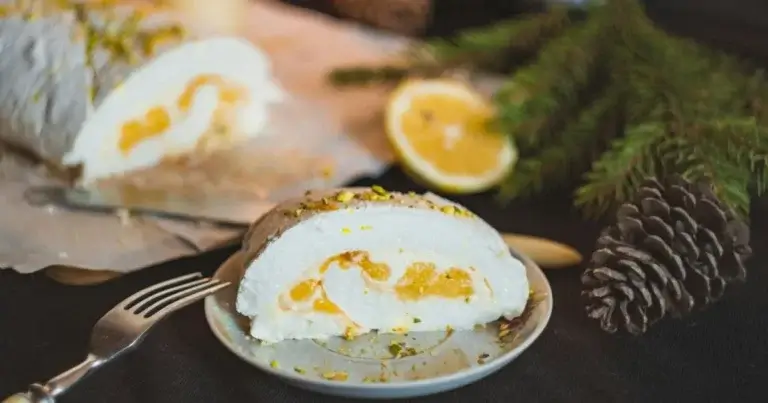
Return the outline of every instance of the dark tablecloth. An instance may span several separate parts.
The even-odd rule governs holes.
[[[752,243],[756,253],[750,264],[749,282],[731,290],[730,296],[711,308],[686,320],[662,322],[641,338],[603,334],[595,324],[586,318],[580,300],[579,268],[546,272],[553,288],[554,310],[551,322],[539,340],[517,360],[498,373],[472,386],[413,402],[433,403],[482,401],[489,402],[768,402],[768,265],[768,219],[765,209],[756,208],[753,214]],[[155,402],[331,402],[335,400],[289,387],[242,362],[219,344],[206,325],[200,303],[175,314],[152,332],[138,350],[99,370],[59,401],[64,402],[146,403]],[[200,271],[210,275],[234,250],[227,249],[154,267],[99,286],[69,287],[58,285],[40,274],[22,276],[8,270],[0,270],[0,397],[25,389],[29,382],[48,379],[84,358],[90,330],[95,321],[118,301],[142,287],[184,273]],[[493,202],[492,194],[457,198],[501,231],[513,231],[548,237],[574,245],[587,256],[591,250],[600,224],[583,221],[570,207],[567,195],[552,195],[503,207]],[[733,50],[768,53],[768,49],[758,46],[768,30],[758,37],[748,35],[735,24],[716,26],[709,22],[699,26],[699,35],[722,43],[730,38]],[[396,168],[374,181],[390,189],[420,190]],[[669,23],[687,13],[672,11],[658,18]],[[765,4],[743,0],[742,5],[754,4],[768,22]],[[690,21],[676,27],[684,33],[692,33]],[[736,39],[742,34],[753,42]]]

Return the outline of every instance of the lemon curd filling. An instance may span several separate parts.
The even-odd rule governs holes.
[[[167,109],[160,107],[153,107],[144,115],[143,119],[134,119],[124,123],[121,129],[121,134],[118,147],[123,155],[130,153],[138,144],[148,139],[159,136],[169,128],[171,124],[171,119]]]
[[[407,267],[405,274],[400,278],[395,286],[395,291],[399,298],[403,300],[417,300],[427,297],[456,298],[466,298],[472,296],[474,293],[473,283],[470,275],[467,271],[457,268],[450,268],[442,272],[438,272],[435,264],[426,262],[415,262]]]
[[[311,310],[318,313],[335,314],[343,314],[342,310],[328,298],[323,285],[323,276],[334,263],[342,270],[359,269],[362,276],[367,285],[382,291],[394,293],[400,300],[413,302],[425,298],[433,297],[455,299],[465,299],[471,297],[475,292],[470,272],[460,268],[452,267],[440,272],[436,265],[430,262],[413,262],[406,269],[404,274],[391,286],[385,283],[392,277],[392,270],[386,263],[373,261],[370,257],[369,252],[356,250],[344,252],[325,259],[319,269],[319,278],[306,279],[293,285],[287,293],[288,300],[295,302],[311,302]],[[279,297],[278,306],[283,310],[291,310],[292,304],[284,299],[286,295]]]
[[[225,118],[225,112],[235,106],[247,97],[246,91],[242,88],[227,82],[224,78],[215,74],[202,74],[189,81],[184,90],[176,101],[176,110],[181,113],[188,113],[199,90],[206,86],[215,86],[218,91],[218,105],[214,115],[214,125]],[[171,112],[166,108],[158,106],[152,108],[142,117],[130,120],[123,124],[118,142],[118,148],[123,155],[127,155],[132,152],[134,148],[144,141],[162,136],[170,127],[172,123]]]
[[[204,74],[196,77],[190,81],[177,101],[177,106],[180,111],[186,112],[190,109],[197,91],[204,86],[215,86],[218,90],[218,101],[224,104],[232,104],[237,102],[245,97],[245,91],[240,87],[229,84],[225,79],[218,75],[212,74]]]

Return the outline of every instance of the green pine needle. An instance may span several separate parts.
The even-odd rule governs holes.
[[[385,84],[399,81],[407,77],[416,76],[436,76],[452,68],[470,66],[485,67],[496,60],[501,53],[534,51],[547,39],[561,32],[570,22],[566,7],[556,6],[546,12],[522,18],[501,21],[487,27],[466,30],[450,40],[436,39],[408,50],[409,62],[404,66],[354,66],[340,67],[331,71],[328,77],[331,83],[339,87]]]
[[[500,196],[504,199],[508,199],[535,194],[549,187],[565,185],[573,179],[573,172],[582,172],[590,166],[584,163],[590,160],[592,151],[598,148],[598,143],[603,140],[596,133],[605,131],[605,121],[611,122],[619,103],[624,87],[616,85],[610,88],[601,96],[595,100],[572,121],[566,126],[558,140],[549,144],[537,153],[531,156],[522,158],[518,161],[510,178],[503,183],[500,188]]]
[[[529,66],[517,71],[510,79],[493,97],[499,111],[496,123],[501,130],[514,136],[517,143],[523,150],[535,147],[544,141],[548,124],[558,112],[575,103],[580,92],[587,84],[602,52],[605,39],[602,34],[605,23],[601,11],[596,11],[594,16],[583,23],[574,26],[565,31],[563,35],[546,46],[540,53],[536,61]]]
[[[331,71],[328,78],[335,86],[351,86],[374,85],[396,82],[405,78],[414,73],[412,68],[395,66],[367,67],[354,66],[356,67],[341,68]]]
[[[562,31],[570,21],[567,8],[562,6],[555,6],[545,13],[502,21],[483,28],[472,28],[460,33],[455,37],[449,40],[434,40],[417,49],[421,52],[426,52],[427,56],[443,63],[485,63],[497,58],[500,53],[509,52],[529,52],[538,48],[542,41]]]
[[[613,141],[610,148],[599,157],[592,165],[592,170],[585,175],[586,183],[575,191],[575,205],[583,209],[586,215],[593,217],[598,217],[609,211],[614,207],[633,198],[637,188],[646,176],[655,176],[657,172],[657,165],[654,159],[654,152],[661,146],[666,134],[662,125],[655,123],[648,123],[630,128],[623,137]]]

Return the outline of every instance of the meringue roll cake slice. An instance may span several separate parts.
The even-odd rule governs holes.
[[[269,56],[249,41],[235,36],[203,36],[180,12],[139,1],[77,0],[0,0],[0,140],[30,154],[58,171],[73,172],[73,180],[87,186],[101,180],[155,167],[169,161],[193,159],[217,150],[231,149],[263,133],[269,121],[271,107],[288,97],[273,78]]]
[[[323,339],[333,336],[352,337],[374,331],[382,333],[469,329],[504,317],[510,319],[522,314],[530,293],[524,263],[514,258],[498,232],[481,219],[459,205],[419,195],[388,192],[378,186],[307,193],[304,197],[282,203],[252,226],[244,240],[243,250],[245,266],[236,301],[236,311],[250,319],[250,336],[265,342],[277,342],[289,339]]]

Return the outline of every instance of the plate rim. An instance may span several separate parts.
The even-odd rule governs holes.
[[[222,334],[214,322],[214,307],[216,295],[206,297],[204,303],[204,313],[208,326],[215,337],[225,348],[240,359],[268,374],[299,384],[308,384],[318,388],[355,389],[359,390],[364,389],[374,391],[424,387],[447,383],[452,384],[467,378],[480,379],[503,368],[531,346],[541,335],[548,325],[552,315],[554,304],[551,285],[543,270],[529,258],[510,247],[512,254],[524,264],[526,271],[533,270],[542,280],[544,299],[539,303],[544,303],[546,308],[536,326],[523,341],[513,348],[500,355],[495,359],[481,366],[470,367],[445,375],[429,378],[386,383],[353,383],[311,378],[285,370],[276,369],[265,363],[250,359],[239,352],[228,337]],[[242,250],[237,250],[220,264],[214,272],[213,278],[228,264],[242,254]]]

